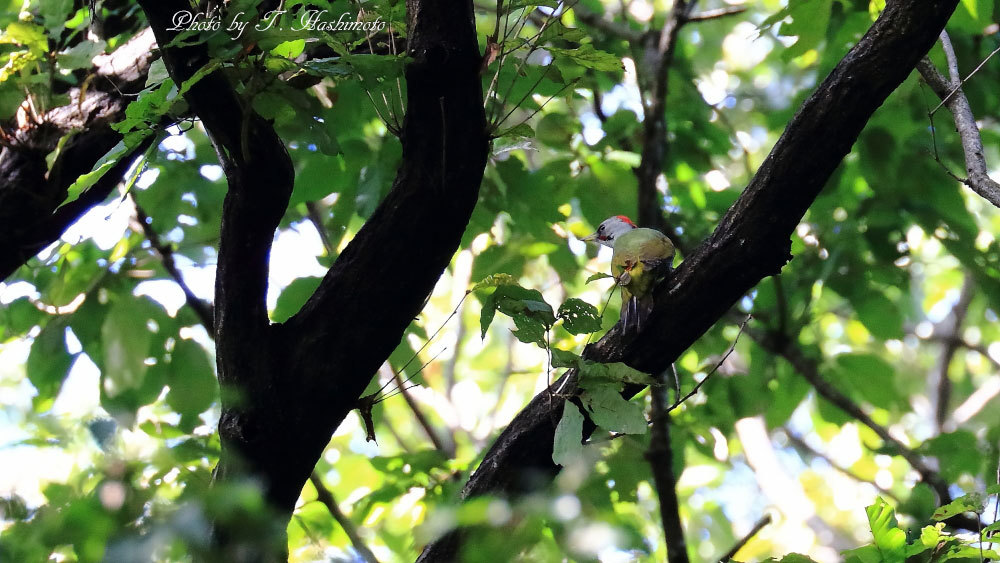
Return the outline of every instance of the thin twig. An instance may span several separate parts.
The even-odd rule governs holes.
[[[958,80],[958,64],[948,34],[943,32],[940,37],[948,64],[951,80],[945,78],[926,55],[918,62],[917,68],[921,75],[941,101],[928,115],[932,121],[934,114],[942,105],[946,105],[953,116],[956,128],[961,140],[965,158],[965,166],[969,178],[959,178],[949,172],[956,179],[969,187],[979,195],[995,206],[1000,208],[1000,184],[989,176],[989,168],[986,162],[981,135],[969,102],[962,89],[962,85],[986,63],[1000,48],[994,51],[962,81]],[[935,138],[935,157],[941,162],[937,155]],[[933,120],[932,122],[932,140],[934,135]]]
[[[730,16],[744,13],[748,9],[744,6],[731,6],[727,7],[707,10],[687,16],[685,21],[690,23],[701,22],[718,19]]]
[[[405,387],[399,372],[394,369],[390,366],[393,376],[407,405],[413,413],[418,423],[422,428],[436,449],[449,459],[453,458],[455,454],[454,444],[445,444],[434,429],[429,420],[410,393],[406,392],[409,388]]]
[[[197,297],[184,280],[175,263],[173,248],[168,244],[163,243],[158,234],[151,224],[151,219],[131,194],[136,211],[137,219],[145,236],[154,250],[160,255],[163,266],[167,273],[177,284],[183,292],[187,303],[195,313],[210,335],[214,335],[214,315],[211,304]]]
[[[322,216],[318,207],[315,202],[306,202],[307,213],[307,217],[317,231],[328,257],[334,257],[336,249],[333,246],[323,222]]]
[[[764,349],[782,357],[804,378],[812,385],[817,394],[874,431],[884,443],[886,447],[905,459],[916,472],[921,476],[921,480],[931,487],[938,496],[939,505],[947,504],[953,500],[948,489],[948,483],[924,461],[918,453],[904,445],[901,441],[891,435],[887,428],[877,423],[855,402],[837,389],[821,376],[816,362],[808,358],[786,338],[779,335],[748,329],[747,334]],[[958,515],[947,520],[951,525],[971,530],[976,528],[976,521],[962,515]]]
[[[719,559],[719,563],[727,563],[758,533],[766,526],[771,523],[772,518],[770,514],[764,514],[766,515],[759,519],[749,533],[743,537],[724,555]]]
[[[935,421],[939,433],[951,413],[950,405],[952,392],[952,386],[949,374],[949,369],[959,345],[956,337],[960,334],[965,317],[975,292],[975,284],[971,275],[967,274],[964,281],[959,298],[947,318],[940,323],[935,332],[941,331],[943,337],[943,347],[935,369],[933,373],[937,387],[936,398]]]
[[[462,304],[471,292],[469,289],[449,315],[442,323],[421,346],[407,361],[400,369],[400,372],[404,372],[405,370],[434,339],[454,316],[458,313]],[[379,392],[384,391],[389,382],[388,382],[379,389]],[[444,350],[442,348],[434,358]],[[406,381],[413,377],[412,374]],[[416,373],[420,373],[419,369]]]
[[[899,498],[890,490],[885,488],[854,473],[850,469],[843,467],[836,463],[826,454],[812,447],[799,436],[794,433],[786,427],[783,430],[789,441],[794,448],[815,457],[823,460],[836,470],[848,477],[860,483],[870,484],[880,491],[880,493],[897,502],[901,502]]]
[[[332,517],[336,520],[350,540],[355,550],[366,563],[378,563],[377,559],[361,538],[354,524],[339,508],[335,499],[332,494],[322,481],[319,475],[315,471],[310,475],[310,480],[316,490],[317,496],[316,500],[326,506]]]
[[[734,350],[742,334],[748,323],[753,317],[748,314],[739,327],[739,332],[727,351],[711,371],[700,381],[696,385],[689,393],[676,400],[674,404],[670,406],[667,412],[674,410],[697,393],[700,389],[709,379],[725,362]]]
[[[942,98],[942,101],[932,110],[932,114],[936,112],[941,106],[946,104],[954,94],[956,94],[966,82],[984,66],[986,62],[1000,51],[1000,46],[994,50],[967,76],[948,94]]]

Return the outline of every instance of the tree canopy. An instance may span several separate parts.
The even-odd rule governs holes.
[[[1000,472],[1000,331],[999,97],[1000,10],[993,0],[530,1],[338,0],[0,0],[0,444],[0,559],[92,561],[508,561],[929,561],[994,559]],[[607,217],[622,214],[667,234],[678,249],[674,270],[655,287],[653,312],[636,335],[617,327],[621,303],[606,251],[580,241]]]

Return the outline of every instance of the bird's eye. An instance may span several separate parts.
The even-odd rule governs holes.
[[[603,233],[605,229],[604,225],[600,225],[602,226],[599,226],[598,231],[599,233]]]

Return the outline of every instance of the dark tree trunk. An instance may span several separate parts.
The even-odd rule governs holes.
[[[230,185],[224,207],[216,285],[215,331],[219,377],[223,390],[223,411],[219,426],[224,452],[214,476],[217,487],[251,478],[262,484],[265,497],[281,528],[263,536],[220,519],[215,522],[214,539],[219,555],[228,559],[264,561],[284,558],[283,532],[302,488],[337,426],[352,409],[373,375],[395,347],[456,250],[477,200],[489,148],[478,67],[480,60],[471,2],[450,3],[433,0],[411,0],[407,5],[409,17],[407,83],[408,107],[401,133],[403,159],[391,192],[340,256],[301,311],[282,325],[269,324],[265,303],[269,251],[274,232],[286,208],[292,184],[291,164],[284,146],[267,122],[253,114],[243,132],[244,110],[221,72],[207,75],[185,94],[193,113],[203,121],[216,149]],[[209,61],[203,45],[166,50],[166,66],[179,84]],[[161,45],[170,42],[169,17],[185,3],[140,0]]]

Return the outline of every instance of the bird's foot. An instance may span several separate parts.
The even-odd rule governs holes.
[[[627,286],[631,281],[631,277],[630,273],[626,271],[621,274],[618,279],[618,285],[623,286]]]

